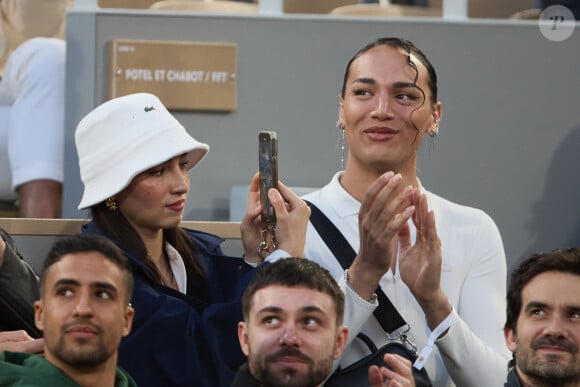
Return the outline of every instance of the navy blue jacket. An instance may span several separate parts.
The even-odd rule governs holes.
[[[518,375],[517,374],[514,366],[508,373],[507,380],[505,384],[504,383],[504,387],[521,387],[521,386]]]
[[[231,387],[260,387],[260,384],[256,378],[250,373],[248,363],[244,363],[239,369],[235,376],[234,380],[231,385]]]
[[[205,271],[208,285],[209,301],[200,300],[190,294],[186,295],[155,282],[141,260],[124,250],[131,263],[135,279],[134,291],[131,303],[136,310],[131,333],[121,341],[119,352],[119,363],[134,379],[140,387],[196,386],[203,387],[229,387],[238,368],[246,359],[240,348],[237,336],[237,323],[242,320],[241,295],[256,270],[239,258],[227,257],[223,255],[220,245],[223,240],[217,236],[192,230],[185,230],[197,246],[196,260]],[[83,227],[83,232],[107,236],[93,222]],[[123,249],[122,243],[114,241]]]

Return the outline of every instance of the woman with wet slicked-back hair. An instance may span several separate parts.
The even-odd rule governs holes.
[[[417,154],[424,138],[434,141],[439,132],[443,105],[438,101],[436,72],[424,53],[409,41],[398,38],[381,38],[360,49],[348,63],[339,97],[338,128],[343,144],[345,163],[344,170],[336,173],[329,184],[318,191],[306,195],[304,199],[315,205],[340,231],[356,255],[346,272],[311,222],[308,227],[305,255],[333,273],[346,293],[345,323],[349,328],[350,343],[340,362],[343,367],[361,358],[369,351],[354,337],[362,331],[380,347],[390,341],[373,313],[377,305],[374,293],[379,286],[409,326],[407,337],[417,345],[425,367],[435,386],[500,386],[505,380],[509,355],[502,334],[505,311],[506,260],[501,238],[494,221],[483,211],[453,203],[427,190],[418,179]]]

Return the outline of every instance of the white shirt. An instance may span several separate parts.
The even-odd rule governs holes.
[[[168,257],[171,270],[176,281],[177,286],[177,290],[183,294],[187,294],[187,271],[183,259],[178,251],[169,243],[165,241],[165,249]]]
[[[441,240],[442,260],[441,287],[459,315],[445,336],[437,341],[432,354],[425,366],[435,386],[501,386],[505,380],[507,373],[507,363],[511,355],[506,346],[503,335],[506,301],[506,262],[501,236],[493,220],[481,210],[455,204],[425,190],[429,206],[435,213],[437,230]],[[388,340],[381,326],[372,315],[375,306],[364,302],[345,286],[342,268],[311,224],[308,224],[305,255],[330,271],[346,294],[345,323],[349,329],[349,341],[361,330],[371,338],[379,347],[386,344]],[[329,184],[318,191],[305,195],[304,199],[313,203],[336,225],[355,251],[359,250],[358,215],[361,204],[343,189],[338,180],[340,172],[333,177]],[[395,274],[389,270],[380,281],[380,286],[402,316],[411,327],[411,338],[420,351],[425,344],[430,333],[422,310],[408,288],[401,279],[397,261]],[[340,363],[345,366],[363,357],[368,351],[357,339],[346,349]],[[411,237],[414,244],[415,227],[411,225]]]

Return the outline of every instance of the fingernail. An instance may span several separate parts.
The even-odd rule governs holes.
[[[270,199],[271,200],[278,200],[280,196],[277,190],[273,189],[270,189],[269,193],[268,191],[268,195]]]

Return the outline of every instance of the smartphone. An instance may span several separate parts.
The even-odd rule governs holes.
[[[260,185],[260,201],[263,207],[262,214],[262,222],[272,224],[276,224],[275,212],[269,201],[268,194],[269,188],[278,188],[278,158],[277,133],[274,131],[259,131],[259,163]]]

